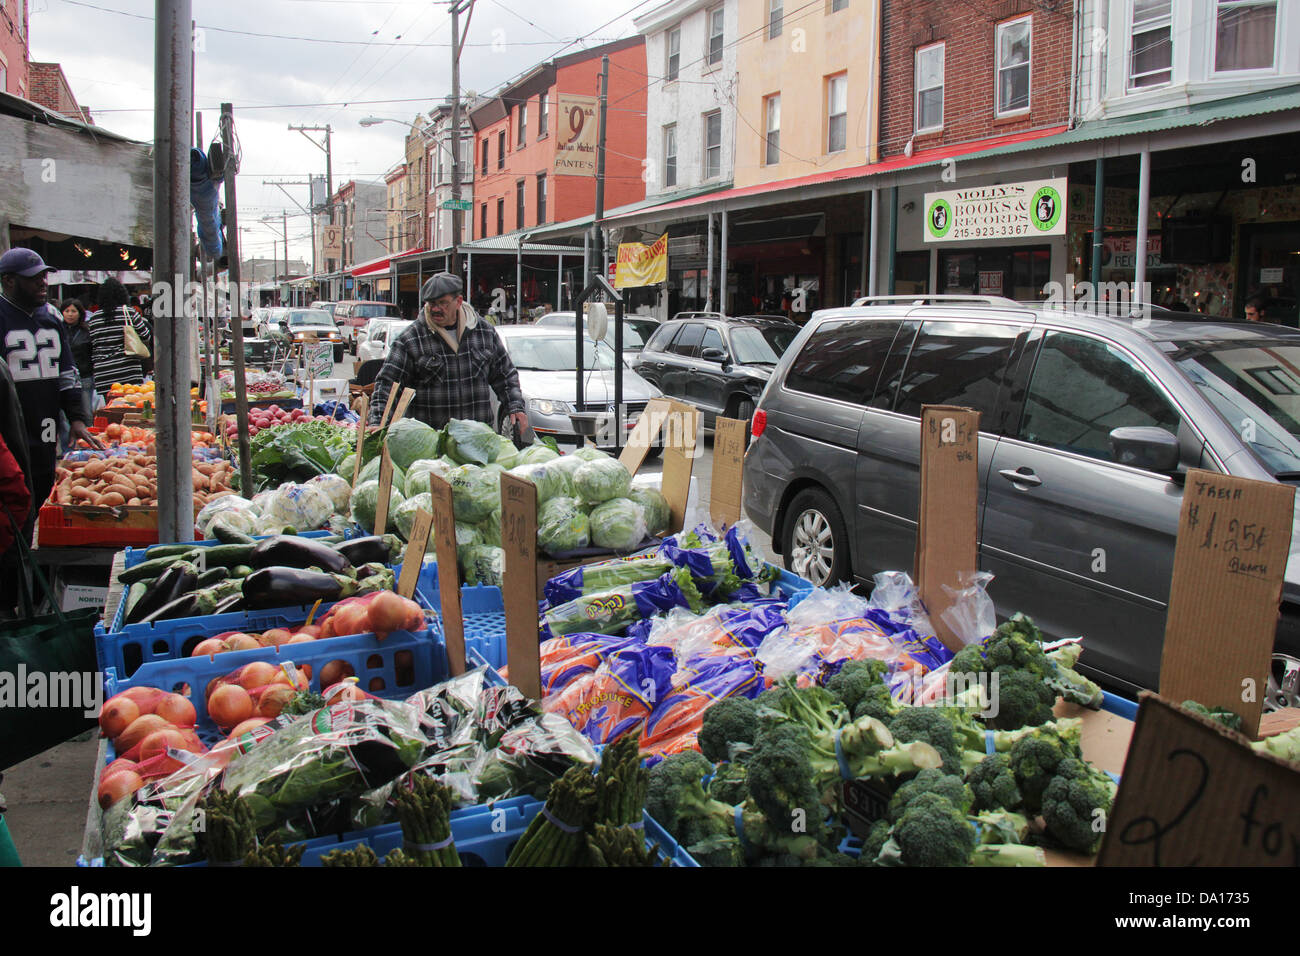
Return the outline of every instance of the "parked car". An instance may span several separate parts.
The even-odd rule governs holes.
[[[326,311],[334,318],[338,303],[333,301],[328,301],[318,300],[310,303],[309,307],[313,309],[322,309]]]
[[[281,307],[264,307],[257,310],[255,314],[256,330],[257,338],[269,338],[275,335],[285,335],[284,329],[290,309]]]
[[[583,364],[584,369],[583,404],[578,408],[576,389],[576,352],[573,337],[562,329],[525,325],[510,325],[496,328],[518,372],[522,391],[527,402],[530,425],[539,436],[550,435],[559,443],[578,445],[585,442],[569,415],[579,413],[609,424],[614,414],[614,372],[616,360],[614,350],[603,342],[585,341]],[[636,374],[625,362],[623,373],[623,399],[627,414],[624,431],[630,432],[651,398],[660,397],[661,392]],[[500,433],[510,435],[512,429],[493,395],[493,411]],[[601,447],[611,447],[613,435],[607,424],[594,439]]]
[[[392,319],[370,319],[364,330],[358,333],[357,358],[358,363],[376,359],[380,360],[387,359],[394,338],[412,324],[410,320]]]
[[[749,419],[772,370],[800,331],[797,327],[782,320],[705,318],[673,319],[660,327],[637,356],[633,364],[637,372],[669,396],[697,406],[702,410],[706,427],[712,427],[717,416]]]
[[[308,309],[289,309],[281,324],[281,328],[294,344],[306,343],[314,340],[318,344],[333,344],[333,360],[337,363],[343,361],[344,347],[342,336],[335,323],[326,310]]]
[[[347,300],[338,302],[334,314],[334,318],[344,341],[352,346],[354,353],[357,343],[357,333],[364,329],[368,320],[372,318],[402,318],[400,310],[395,304],[381,301],[353,300]]]
[[[630,359],[640,352],[645,343],[661,325],[651,317],[625,315],[623,322],[623,353]],[[545,327],[562,327],[574,329],[576,318],[574,311],[549,313],[539,318],[534,324]],[[610,322],[603,340],[613,348],[615,340],[615,330],[611,313]]]
[[[1155,315],[1143,322],[976,297],[932,296],[921,304],[880,301],[816,312],[774,371],[753,419],[753,440],[744,465],[744,508],[792,570],[820,583],[841,580],[869,582],[877,571],[913,567],[918,503],[919,417],[923,404],[956,404],[980,411],[979,565],[996,576],[989,589],[1000,617],[1023,610],[1051,639],[1084,635],[1083,670],[1128,693],[1157,686],[1185,472],[1191,467],[1295,486],[1300,475],[1300,332],[1274,325]],[[1296,705],[1300,693],[1300,534],[1294,533],[1265,706]]]

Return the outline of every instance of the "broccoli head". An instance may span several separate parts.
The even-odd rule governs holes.
[[[734,812],[731,806],[710,797],[702,785],[702,778],[713,770],[711,764],[697,751],[685,751],[670,756],[650,769],[646,801],[646,810],[703,864],[716,866],[741,865],[743,858],[734,830]]]
[[[888,817],[891,822],[898,820],[913,801],[923,795],[933,793],[944,797],[964,814],[971,811],[974,800],[973,794],[961,777],[945,773],[942,769],[921,769],[911,780],[902,784],[892,797],[888,809]]]
[[[1087,853],[1095,852],[1100,841],[1106,819],[1110,813],[1116,788],[1110,777],[1081,759],[1067,758],[1059,763],[1042,796],[1042,815],[1049,835],[1067,847]]]
[[[838,776],[838,768],[833,757],[813,750],[813,735],[807,726],[792,720],[761,721],[752,754],[746,764],[750,799],[774,827],[789,826],[796,820],[802,821],[809,833],[818,834],[823,824],[821,809],[821,788],[816,781]]]
[[[1027,670],[1000,667],[996,672],[996,685],[990,688],[992,699],[996,706],[996,714],[986,719],[990,726],[1000,729],[1015,729],[1028,726],[1035,726],[1052,720],[1056,694],[1040,677]]]
[[[752,699],[741,697],[729,697],[715,702],[704,711],[698,738],[700,750],[707,759],[716,763],[732,760],[733,745],[752,745],[757,731],[757,703]]]
[[[1010,767],[1022,795],[1024,808],[1030,813],[1035,814],[1041,810],[1043,796],[1062,761],[1071,758],[1081,758],[1081,751],[1077,745],[1067,741],[1053,730],[1025,735],[1012,746],[1009,756]]]
[[[966,673],[978,674],[988,669],[983,652],[983,643],[972,643],[965,646],[955,654],[949,665],[949,673],[955,674]]]
[[[849,722],[849,713],[834,695],[820,687],[801,687],[787,685],[784,692],[771,707],[791,719],[807,726],[813,734],[832,734],[840,727]]]
[[[881,660],[862,660],[845,662],[840,670],[826,682],[825,689],[840,701],[848,712],[853,713],[864,698],[878,685],[888,693],[885,681],[889,672],[889,666]]]
[[[1242,718],[1235,712],[1221,708],[1210,708],[1193,700],[1187,700],[1182,703],[1183,709],[1212,720],[1230,729],[1237,731],[1241,731]]]
[[[1005,754],[997,753],[985,757],[967,774],[966,781],[974,797],[975,810],[1017,810],[1022,804],[1022,796],[1016,782],[1015,776],[1011,769],[1009,757]]]
[[[890,838],[891,825],[889,821],[882,819],[875,821],[864,840],[860,858],[865,862],[869,861],[873,866],[883,846]]]
[[[942,757],[944,772],[959,774],[963,773],[956,732],[948,708],[922,707],[903,707],[888,723],[889,730],[899,742],[923,741],[934,747]]]
[[[747,772],[744,764],[730,762],[718,764],[708,786],[708,793],[712,798],[733,806],[744,803],[748,796]]]
[[[852,715],[855,720],[865,716],[874,718],[886,724],[903,708],[892,696],[887,686],[883,683],[877,683],[869,686],[852,710]]]
[[[975,831],[965,815],[946,798],[936,793],[926,793],[918,796],[911,801],[891,830],[891,839],[897,846],[901,865],[912,867],[965,866],[973,854],[976,844]]]
[[[1099,709],[1104,701],[1104,693],[1099,685],[1078,673],[1074,668],[1083,650],[1079,644],[1074,643],[1061,646],[1047,654],[1048,661],[1054,666],[1055,674],[1046,680],[1054,690],[1068,701],[1093,709]]]

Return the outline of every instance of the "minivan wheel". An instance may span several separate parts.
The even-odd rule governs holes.
[[[1300,659],[1284,653],[1274,653],[1271,661],[1263,710],[1268,712],[1289,707],[1300,707]]]
[[[733,401],[730,416],[738,420],[747,421],[752,420],[755,409],[755,404],[752,399],[747,398]]]
[[[782,551],[787,569],[819,586],[848,579],[849,569],[849,552],[847,535],[840,510],[830,496],[821,488],[809,488],[799,493],[791,503],[787,519],[783,522]]]

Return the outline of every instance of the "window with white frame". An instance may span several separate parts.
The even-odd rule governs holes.
[[[772,165],[779,163],[780,159],[780,150],[781,98],[778,93],[765,98],[766,140],[764,165]]]
[[[841,74],[826,79],[827,121],[827,153],[833,153],[846,149],[847,133],[847,74]]]
[[[915,128],[917,132],[940,129],[943,125],[944,67],[945,44],[939,43],[917,50],[915,66]]]
[[[665,81],[673,81],[677,79],[680,65],[680,54],[681,32],[680,26],[667,31],[666,42],[666,54]]]
[[[1277,13],[1277,0],[1217,0],[1214,68],[1216,72],[1251,70],[1272,70],[1275,64]]]
[[[774,39],[781,36],[783,27],[783,0],[768,0],[768,30],[767,35],[768,39]]]
[[[1032,42],[1032,16],[1028,16],[999,24],[996,29],[997,85],[997,100],[996,113],[1000,115],[1027,110],[1030,104],[1030,54]]]
[[[704,176],[706,180],[716,178],[721,175],[722,130],[722,119],[720,109],[704,115]]]
[[[724,8],[720,6],[709,12],[708,48],[706,58],[707,65],[712,66],[720,64],[722,60],[724,41]]]
[[[663,130],[664,170],[663,174],[665,187],[674,187],[677,183],[677,129],[676,124],[665,125]]]
[[[548,98],[549,90],[545,90],[539,96],[538,138],[545,136],[548,132],[549,110]]]
[[[830,0],[830,12],[832,13],[847,9],[850,0]]]
[[[526,145],[527,115],[527,102],[519,104],[518,110],[518,146],[522,147]]]
[[[1130,90],[1159,86],[1170,82],[1172,75],[1172,0],[1133,0],[1128,86]]]

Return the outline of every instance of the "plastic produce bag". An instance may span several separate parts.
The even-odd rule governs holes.
[[[588,461],[574,471],[573,480],[575,496],[585,503],[594,505],[616,498],[625,498],[631,486],[631,477],[626,468],[617,461],[606,456]]]
[[[272,521],[291,526],[299,530],[315,530],[325,524],[329,517],[336,509],[331,497],[323,489],[305,484],[288,483],[274,490],[264,506],[263,517]]]
[[[622,552],[632,551],[642,544],[647,536],[644,510],[639,504],[627,498],[615,498],[601,504],[593,509],[589,518],[592,543],[596,546]]]
[[[640,732],[657,702],[668,695],[676,665],[672,651],[665,647],[629,646],[612,651],[591,676],[572,681],[564,691],[547,702],[547,709],[562,716],[596,745],[607,743],[629,732]]]
[[[453,491],[453,504],[456,521],[472,523],[481,522],[500,509],[500,471],[473,465],[462,465],[452,470],[450,480]]]
[[[421,510],[432,514],[432,494],[427,491],[407,498],[392,511],[392,520],[403,540],[409,541],[413,525],[417,512]],[[431,533],[426,553],[433,548],[433,537]]]
[[[652,535],[659,535],[668,531],[671,523],[671,513],[668,503],[660,491],[653,488],[633,486],[626,497],[642,506],[648,533]]]
[[[537,490],[537,500],[539,507],[547,501],[560,497],[572,496],[573,492],[572,480],[566,469],[557,467],[550,463],[519,464],[509,470],[510,474],[527,480],[533,483]]]
[[[756,662],[749,657],[701,657],[686,662],[674,673],[668,694],[657,701],[646,722],[641,739],[641,751],[658,758],[696,748],[704,713],[715,701],[731,697],[754,697],[764,689],[765,685]]]
[[[464,581],[465,585],[479,585],[502,586],[504,574],[504,551],[499,547],[475,544],[466,547],[461,558]]]
[[[989,572],[976,572],[958,576],[963,588],[956,590],[944,585],[943,589],[954,602],[941,613],[941,618],[964,644],[981,643],[992,635],[997,625],[994,603],[987,593],[987,588],[995,576]]]
[[[346,512],[349,507],[352,490],[351,484],[348,479],[336,474],[316,475],[304,484],[322,491],[331,499],[333,512]]]
[[[584,633],[574,633],[542,642],[539,648],[542,696],[544,700],[559,693],[575,680],[594,672],[610,653],[621,648],[639,643],[630,638],[611,635]]]
[[[561,554],[585,548],[590,544],[589,516],[582,510],[578,501],[569,497],[557,497],[549,500],[539,506],[537,539],[539,548],[547,554]]]
[[[382,464],[382,456],[379,455],[364,464],[358,476],[357,481],[358,486],[370,480],[378,480]],[[400,492],[405,486],[406,479],[405,470],[393,461],[392,466],[392,486]]]
[[[227,513],[240,513],[252,518],[258,514],[258,510],[252,501],[236,495],[225,495],[210,502],[202,508],[196,517],[195,522],[196,529],[206,537],[213,521],[217,516]]]
[[[559,454],[548,446],[540,443],[535,443],[520,451],[516,466],[528,464],[543,463],[560,458]]]
[[[589,594],[545,611],[543,638],[585,631],[610,634],[622,631],[628,624],[661,611],[666,611],[674,607],[686,607],[698,611],[704,604],[688,573],[680,568],[653,581],[637,582],[606,591]]]
[[[545,598],[553,607],[575,599],[583,595],[606,590],[633,582],[653,580],[672,570],[674,565],[668,560],[654,551],[640,555],[597,562],[564,571],[548,580],[543,588]],[[539,543],[541,535],[539,524]]]
[[[405,495],[409,498],[422,493],[430,492],[429,474],[436,474],[445,480],[450,481],[451,471],[458,466],[448,458],[438,458],[436,459],[422,459],[414,462],[406,472],[406,478],[403,490]]]
[[[379,494],[379,480],[371,480],[359,484],[353,493],[351,505],[351,515],[353,520],[369,533],[374,533],[377,503]],[[390,490],[389,516],[393,515],[405,498],[395,485]]]

